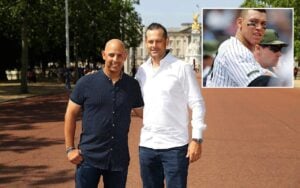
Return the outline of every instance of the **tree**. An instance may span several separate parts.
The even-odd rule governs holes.
[[[70,1],[70,13],[69,17],[70,23],[70,36],[73,52],[71,57],[77,66],[78,59],[87,60],[90,62],[103,61],[101,55],[100,50],[104,48],[105,43],[110,39],[115,38],[121,39],[125,44],[127,48],[132,47],[137,47],[140,43],[142,39],[142,28],[141,19],[134,9],[133,4],[139,2],[127,0],[104,0],[100,1],[90,0],[78,0],[76,1]]]
[[[14,61],[19,62],[17,59],[21,59],[21,64],[20,66],[22,71],[21,86],[22,93],[28,92],[26,74],[28,66],[38,65],[42,63],[44,65],[50,61],[63,63],[65,59],[64,55],[65,49],[65,19],[64,21],[65,12],[64,1],[58,0],[0,0],[0,40],[9,43],[14,43],[17,41],[16,49],[21,51],[14,56],[21,55]],[[136,47],[141,40],[142,34],[142,30],[141,19],[135,11],[133,7],[133,3],[138,3],[138,1],[124,0],[69,0],[70,42],[72,52],[71,55],[71,60],[77,62],[78,59],[92,61],[101,61],[100,50],[103,49],[105,42],[112,38],[118,38],[123,40],[127,47]]]
[[[300,59],[300,1],[296,0],[245,0],[243,4],[240,6],[245,7],[268,7],[266,8],[275,7],[279,7],[294,8],[294,55],[299,63]]]
[[[100,51],[103,48],[106,41],[112,38],[118,38],[124,41],[127,47],[136,47],[139,45],[142,38],[142,28],[141,19],[134,9],[133,4],[139,2],[127,0],[104,0],[100,1],[90,0],[79,0],[70,2],[70,14],[69,18],[70,22],[70,38],[72,39],[73,53],[73,58],[79,57],[83,59],[88,59],[97,60],[101,58]]]
[[[121,11],[126,13],[125,15],[121,17],[121,22],[124,23],[124,28],[123,32],[126,34],[122,37],[122,40],[124,40],[128,47],[132,47],[134,48],[138,47],[141,42],[143,33],[143,27],[141,23],[142,21],[137,12],[135,11],[131,1],[126,0],[128,1],[124,1],[124,8],[123,6],[124,11]]]
[[[54,46],[60,43],[56,37],[53,38],[49,37],[53,32],[57,36],[53,29],[55,29],[58,25],[63,24],[63,19],[59,19],[63,13],[63,4],[58,0],[41,1],[31,0],[2,0],[0,3],[1,7],[0,12],[1,25],[1,29],[2,37],[15,39],[19,41],[21,48],[21,88],[20,86],[21,93],[28,93],[27,80],[26,76],[30,57],[29,56],[29,50],[34,48],[38,49],[40,54],[47,52]],[[52,18],[59,18],[53,20]]]

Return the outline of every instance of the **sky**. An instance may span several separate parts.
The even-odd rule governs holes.
[[[168,28],[173,27],[180,27],[182,23],[193,23],[193,13],[200,13],[202,8],[238,8],[245,0],[140,0],[140,4],[135,6],[136,11],[139,13],[142,18],[142,23],[146,26],[153,22],[157,22],[163,25]],[[198,22],[201,22],[200,18]]]

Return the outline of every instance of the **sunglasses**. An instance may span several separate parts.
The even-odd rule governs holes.
[[[268,47],[272,52],[276,53],[280,51],[281,51],[282,47],[283,46],[277,45],[267,45],[264,47]]]

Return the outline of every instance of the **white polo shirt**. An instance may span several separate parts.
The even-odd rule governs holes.
[[[136,78],[140,84],[144,100],[144,104],[143,127],[141,131],[140,146],[156,149],[166,149],[186,145],[189,141],[189,135],[188,131],[189,117],[188,106],[192,111],[192,119],[191,124],[193,128],[192,133],[192,138],[202,138],[202,133],[206,126],[204,122],[205,107],[203,98],[193,70],[191,65],[184,62],[169,54],[161,60],[159,69],[155,70],[152,68],[151,57],[137,70]]]

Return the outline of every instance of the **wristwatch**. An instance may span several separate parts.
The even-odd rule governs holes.
[[[71,151],[75,150],[75,147],[67,147],[66,152],[67,156]]]
[[[200,144],[203,142],[203,139],[199,138],[201,139],[192,138],[193,141],[195,141]]]

